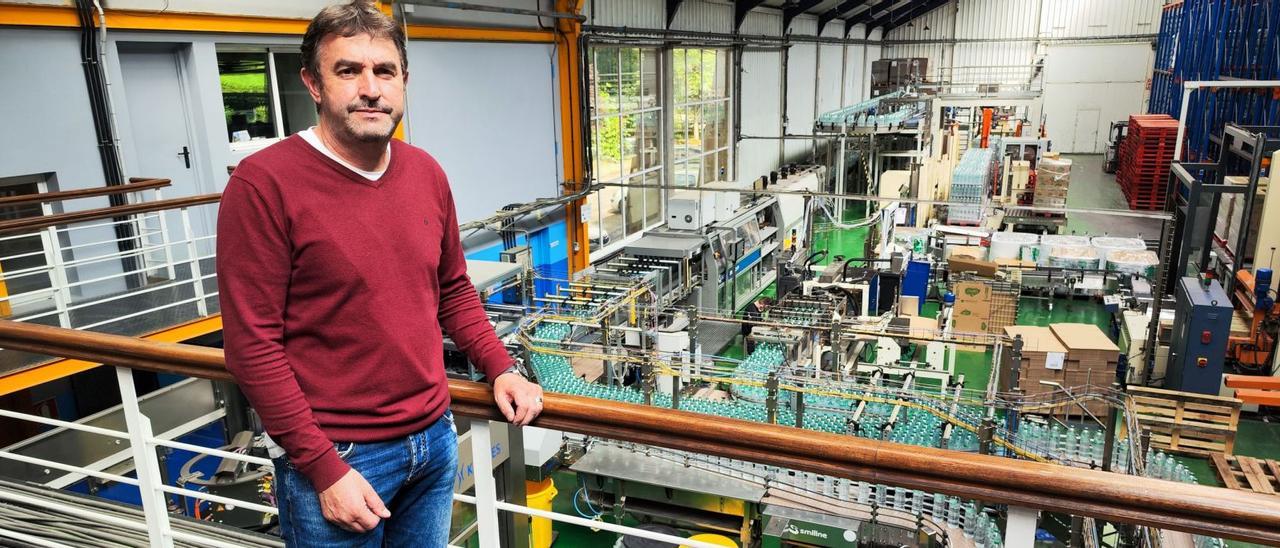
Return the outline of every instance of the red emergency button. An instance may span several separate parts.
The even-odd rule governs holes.
[[[1198,367],[1206,367],[1208,363],[1208,362],[1207,358],[1203,357],[1198,357],[1196,361]]]
[[[1207,330],[1202,332],[1201,338],[1202,344],[1210,344],[1212,337],[1211,332]]]

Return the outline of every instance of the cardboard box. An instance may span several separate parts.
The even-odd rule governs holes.
[[[958,340],[964,341],[966,334],[983,334],[987,333],[989,327],[988,322],[985,318],[975,317],[963,317],[952,315],[952,330]],[[958,350],[967,351],[982,352],[988,349],[984,346],[976,345],[957,345]],[[974,343],[986,338],[984,337],[974,337]]]
[[[1049,327],[1068,350],[1066,368],[1068,381],[1074,386],[1090,383],[1097,385],[1106,385],[1114,381],[1120,350],[1100,328],[1093,324],[1064,323],[1053,324]]]
[[[957,304],[962,301],[970,301],[974,300],[983,301],[991,301],[991,287],[987,283],[972,281],[961,282],[956,283],[954,291],[956,295]]]
[[[948,258],[957,258],[977,260],[985,259],[987,252],[980,246],[950,246],[948,249]]]
[[[988,277],[995,277],[998,270],[994,262],[955,257],[948,259],[947,268],[952,272],[973,272],[981,276]]]
[[[899,299],[899,314],[907,317],[918,316],[920,306],[919,297],[917,296],[902,295]]]
[[[986,320],[990,318],[991,305],[990,301],[980,300],[966,300],[962,301],[958,299],[953,306],[952,316],[956,318],[979,318]]]

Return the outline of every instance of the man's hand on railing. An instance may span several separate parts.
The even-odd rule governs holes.
[[[511,373],[498,376],[493,384],[493,392],[495,401],[499,409],[509,422],[518,426],[525,426],[534,420],[541,412],[543,408],[543,391],[541,386],[526,379],[520,374]]]
[[[377,493],[357,470],[351,469],[339,480],[319,495],[323,515],[329,521],[346,530],[357,533],[363,533],[374,529],[382,519],[386,519],[392,516]]]

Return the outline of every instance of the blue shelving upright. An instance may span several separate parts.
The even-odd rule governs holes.
[[[1280,0],[1186,0],[1167,3],[1163,9],[1156,49],[1149,107],[1149,112],[1168,114],[1176,118],[1180,115],[1183,83],[1187,81],[1240,80],[1280,80]],[[1211,157],[1216,146],[1210,138],[1220,134],[1225,123],[1232,122],[1243,125],[1280,125],[1280,89],[1210,88],[1192,94],[1186,122],[1185,159],[1200,162]]]

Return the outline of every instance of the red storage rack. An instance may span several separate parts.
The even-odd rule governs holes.
[[[1118,159],[1117,180],[1131,209],[1142,210],[1164,210],[1169,171],[1174,155],[1178,126],[1177,121],[1166,115],[1130,115],[1128,132],[1121,145]]]

